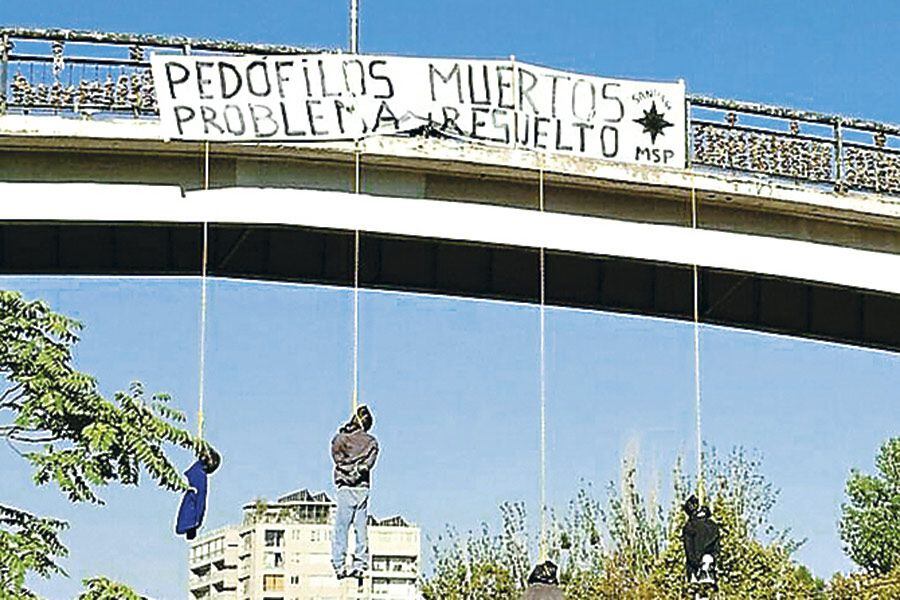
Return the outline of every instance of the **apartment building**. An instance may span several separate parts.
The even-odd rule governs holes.
[[[419,575],[421,545],[420,530],[399,516],[379,520],[370,516],[368,527],[370,564],[361,588],[355,580],[337,581],[330,562],[333,515],[335,504],[325,492],[312,493],[304,489],[284,496],[273,502],[258,500],[243,506],[243,523],[215,530],[198,538],[191,544],[189,560],[189,597],[193,600],[341,600],[346,599],[413,600],[419,597],[416,584]]]

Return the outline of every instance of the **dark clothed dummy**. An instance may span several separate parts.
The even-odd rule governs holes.
[[[563,591],[559,588],[557,574],[557,568],[555,564],[550,561],[546,561],[537,565],[530,574],[528,580],[528,587],[520,600],[564,600]]]
[[[684,509],[689,517],[682,530],[682,539],[685,551],[687,575],[689,580],[711,583],[715,584],[715,561],[719,553],[720,541],[720,534],[719,527],[712,519],[708,507],[700,507],[697,498],[693,496],[684,504]],[[712,557],[712,563],[704,566],[704,556]]]

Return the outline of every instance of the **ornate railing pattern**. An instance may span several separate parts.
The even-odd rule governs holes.
[[[796,134],[786,135],[778,133],[732,127],[723,127],[708,123],[697,123],[692,128],[692,159],[694,164],[725,168],[731,170],[751,171],[818,183],[832,181],[834,177],[833,168],[834,149],[831,143],[821,140]]]
[[[689,153],[691,168],[752,173],[770,178],[789,180],[811,185],[832,187],[838,191],[855,190],[900,195],[900,126],[758,104],[731,101],[694,95],[689,97]],[[67,114],[90,118],[131,115],[136,118],[156,118],[157,107],[149,65],[149,52],[209,54],[293,54],[323,51],[319,49],[158,36],[13,28],[0,31],[0,113]]]
[[[841,191],[850,189],[900,195],[900,127],[869,121],[763,105],[696,96],[690,98],[690,154],[693,167],[748,172],[813,184],[828,184]]]
[[[95,117],[129,114],[135,117],[153,118],[158,114],[149,61],[150,52],[168,52],[190,54],[293,54],[322,51],[298,47],[158,36],[58,30],[19,29],[0,29],[0,113],[11,112],[38,114],[72,114]]]

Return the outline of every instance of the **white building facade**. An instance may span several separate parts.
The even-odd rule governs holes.
[[[217,600],[321,600],[365,599],[406,600],[418,599],[417,582],[419,573],[421,547],[420,530],[399,517],[380,520],[370,517],[368,528],[370,563],[361,588],[355,579],[338,581],[331,566],[331,544],[335,503],[324,493],[313,494],[306,490],[300,490],[272,502],[258,501],[245,506],[243,523],[213,531],[198,538],[191,544],[189,560],[189,598]]]

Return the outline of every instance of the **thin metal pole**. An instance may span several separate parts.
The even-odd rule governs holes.
[[[685,97],[685,102],[684,114],[685,122],[685,139],[684,143],[685,153],[685,160],[686,168],[691,169],[692,167],[692,133],[691,110],[691,101],[689,97]],[[679,80],[683,84],[683,80]]]
[[[9,35],[5,32],[0,39],[0,115],[6,114],[7,109],[8,66],[9,58]]]
[[[839,192],[844,191],[843,155],[843,120],[839,117],[835,119],[833,127],[834,131],[835,151],[835,190]]]
[[[354,54],[359,54],[359,0],[350,0],[350,52]]]
[[[510,55],[509,59],[511,67],[512,81],[513,107],[513,115],[514,119],[520,119],[520,114],[518,84],[519,73],[515,55]],[[511,145],[513,149],[518,149],[518,136],[514,130],[513,132]]]

